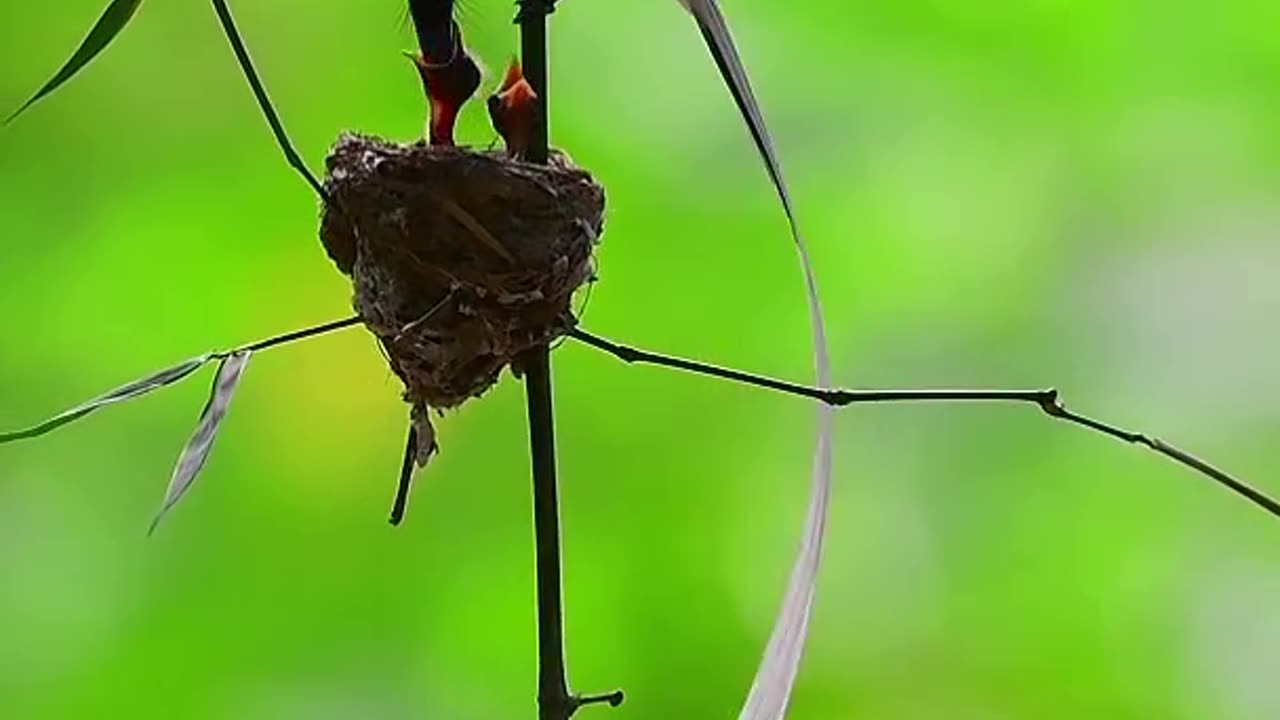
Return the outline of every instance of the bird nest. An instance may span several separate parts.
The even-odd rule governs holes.
[[[604,190],[590,175],[557,152],[545,167],[506,158],[505,154],[419,144],[404,145],[356,134],[343,134],[327,159],[326,193],[331,201],[324,211],[320,236],[330,258],[353,282],[355,308],[385,350],[391,368],[403,381],[421,443],[418,459],[421,464],[435,447],[427,412],[455,407],[492,387],[504,367],[517,363],[520,354],[564,336],[576,322],[570,305],[574,292],[594,278],[593,252],[603,230]]]

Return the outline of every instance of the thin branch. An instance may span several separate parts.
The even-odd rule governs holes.
[[[361,316],[355,315],[347,318],[282,334],[248,344],[231,351],[215,353],[215,357],[225,357],[233,353],[246,351],[257,352],[276,346],[289,343],[353,326],[363,323]]]
[[[1195,456],[1154,437],[1130,431],[1066,409],[1056,389],[1023,390],[975,389],[930,389],[852,390],[815,388],[700,362],[654,353],[618,344],[580,329],[573,329],[568,336],[610,354],[627,363],[651,364],[732,381],[811,399],[838,407],[860,404],[895,402],[1011,402],[1035,405],[1047,415],[1129,443],[1143,446],[1207,477],[1274,515],[1280,517],[1280,502],[1260,490]]]
[[[250,85],[255,98],[290,166],[302,176],[326,205],[333,205],[322,185],[310,171],[294,147],[256,71],[225,0],[212,0],[214,8],[226,36],[231,45],[237,61]]]
[[[622,689],[608,693],[595,695],[574,696],[571,700],[573,711],[584,706],[598,704],[607,704],[611,707],[618,707],[625,701],[625,695]]]
[[[399,525],[403,519],[407,505],[408,496],[413,476],[418,444],[417,427],[411,422],[409,426],[408,437],[396,494],[390,518],[390,524],[394,526]]]
[[[411,414],[407,442],[390,520],[390,525],[397,526],[403,521],[407,506],[408,498],[415,472],[415,467],[419,465],[420,441],[423,437],[429,437],[434,447],[434,433],[429,422],[424,420],[421,431],[416,417]],[[405,335],[426,323],[451,302],[455,295],[455,291],[451,290],[441,300],[436,303],[421,316],[405,325],[389,343],[382,343],[384,354],[389,352],[389,346],[399,343]],[[387,358],[388,362],[392,362],[388,353]]]

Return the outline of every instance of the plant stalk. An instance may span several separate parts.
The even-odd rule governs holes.
[[[544,345],[528,352],[521,363],[525,377],[532,464],[536,553],[536,580],[539,666],[538,687],[539,720],[568,720],[576,708],[569,692],[565,668],[564,654],[560,539],[551,375],[549,347]],[[546,163],[548,158],[547,21],[555,0],[520,0],[517,21],[520,27],[522,67],[525,77],[538,97],[538,110],[525,159],[532,163]]]

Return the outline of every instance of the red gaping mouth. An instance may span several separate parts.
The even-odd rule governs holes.
[[[449,56],[442,58],[428,58],[421,54],[406,53],[413,60],[422,79],[430,110],[429,135],[430,145],[454,146],[454,127],[461,108],[475,93],[481,82],[481,73],[478,66],[466,51],[460,30],[455,23],[453,27],[453,48]]]

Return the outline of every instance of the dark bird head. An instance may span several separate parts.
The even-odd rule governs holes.
[[[504,139],[509,154],[514,157],[523,157],[530,143],[538,107],[538,96],[523,75],[522,68],[517,60],[512,59],[503,82],[494,94],[487,99],[487,106],[494,128]]]

